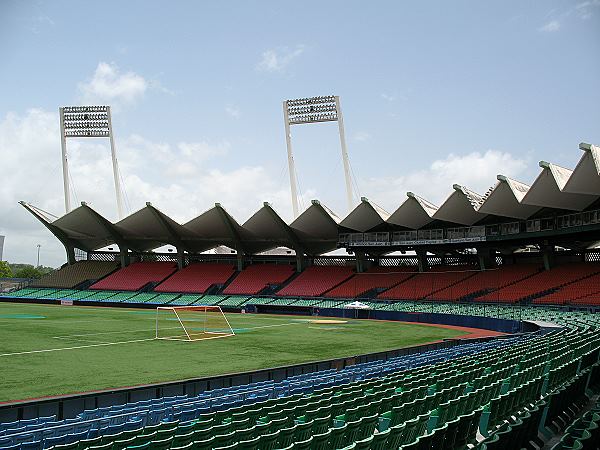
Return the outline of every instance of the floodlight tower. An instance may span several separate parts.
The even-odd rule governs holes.
[[[339,96],[333,96],[324,96],[287,100],[283,102],[283,107],[289,170],[294,218],[298,217],[299,211],[298,205],[297,184],[291,142],[291,137],[290,126],[295,125],[316,123],[323,122],[337,122],[341,146],[343,166],[344,170],[348,211],[351,211],[353,206],[353,200],[350,169],[345,137],[344,125]]]
[[[68,106],[59,108],[61,135],[63,180],[64,186],[65,208],[67,213],[71,211],[70,197],[68,164],[66,142],[67,138],[109,138],[110,143],[113,172],[116,195],[117,208],[119,219],[123,219],[123,205],[119,174],[113,132],[110,106]]]

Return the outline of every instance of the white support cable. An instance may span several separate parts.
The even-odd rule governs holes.
[[[79,204],[79,201],[77,193],[75,187],[74,181],[70,173],[70,171],[68,175],[68,176],[70,184],[71,190],[72,188],[72,193],[75,198],[76,203]]]

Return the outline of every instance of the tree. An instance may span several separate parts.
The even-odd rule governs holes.
[[[12,272],[10,267],[7,262],[3,261],[0,261],[0,278],[11,278],[12,276]]]
[[[17,278],[38,279],[42,277],[43,273],[38,269],[30,265],[25,265],[25,266],[16,271],[14,275],[15,278]]]

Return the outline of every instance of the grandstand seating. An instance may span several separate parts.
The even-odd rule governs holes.
[[[325,293],[325,297],[340,298],[350,298],[359,297],[360,295],[377,288],[389,288],[402,282],[413,276],[416,268],[408,266],[402,267],[374,267],[361,274],[356,274],[336,287]]]
[[[106,290],[114,290],[133,291],[138,290],[147,284],[153,282],[160,282],[173,273],[176,269],[176,264],[169,262],[138,262],[121,269],[92,285],[89,289]]]
[[[235,271],[234,266],[230,264],[208,263],[193,263],[174,274],[162,283],[155,287],[155,291],[160,292],[200,293],[205,293],[211,286],[224,284],[234,275]]]
[[[295,273],[294,266],[287,264],[256,264],[247,267],[239,273],[231,283],[227,286],[223,292],[225,294],[257,294],[270,285],[279,285],[283,283]]]
[[[475,296],[485,294],[496,290],[519,281],[540,271],[542,267],[536,264],[517,264],[502,266],[496,269],[476,272],[473,276],[468,277],[448,287],[432,293],[428,295],[427,299],[442,301],[452,301],[471,298]]]
[[[534,300],[534,303],[543,304],[555,304],[559,305],[566,304],[587,304],[591,305],[598,304],[593,301],[599,298],[600,288],[600,273],[587,277],[562,286],[554,292]],[[600,266],[596,267],[600,270]]]
[[[514,303],[519,301],[532,299],[552,292],[559,288],[570,284],[599,272],[600,272],[600,265],[589,263],[573,263],[555,267],[548,271],[542,271],[515,283],[506,286],[496,291],[474,299],[480,301],[493,301],[509,303]]]
[[[465,342],[428,351],[348,366],[340,370],[333,369],[291,376],[281,381],[269,380],[206,391],[194,396],[172,396],[86,410],[73,419],[58,420],[54,417],[43,417],[0,424],[0,448],[39,450],[52,447],[56,450],[141,448],[148,449],[198,448],[241,449],[270,448],[437,449],[476,448],[485,449],[532,448],[529,442],[538,438],[538,430],[553,429],[558,422],[569,425],[559,448],[583,448],[569,445],[576,440],[595,446],[598,439],[599,407],[580,417],[579,412],[587,401],[586,393],[598,394],[600,387],[600,338],[596,331],[598,318],[591,314],[527,308],[523,312],[524,318],[543,318],[564,325],[564,329],[550,333],[534,333],[476,342]],[[447,309],[461,314],[458,304],[446,304]],[[501,313],[514,309],[500,304],[494,311]],[[472,304],[473,310],[482,309],[484,305]],[[486,438],[478,443],[477,436]]]
[[[81,261],[71,265],[67,265],[42,277],[38,280],[34,280],[30,286],[44,287],[65,288],[72,288],[88,280],[96,281],[108,275],[119,267],[118,262],[96,261]]]
[[[476,271],[470,266],[461,270],[454,266],[434,266],[430,271],[416,274],[412,277],[390,289],[378,295],[380,299],[407,300],[414,300],[425,299],[429,297],[433,294],[456,284],[476,274]]]
[[[352,268],[345,266],[311,266],[306,269],[276,294],[282,296],[319,296],[340,284],[352,276],[353,272]]]

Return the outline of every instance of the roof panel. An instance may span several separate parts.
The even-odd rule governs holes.
[[[433,216],[434,219],[464,225],[472,225],[487,216],[477,211],[483,202],[484,197],[460,185],[454,185],[454,191],[440,207]]]
[[[407,192],[407,198],[387,220],[388,223],[414,229],[418,229],[433,221],[433,216],[438,209],[438,207],[411,192]]]
[[[585,194],[600,195],[600,147],[594,145],[582,143],[579,148],[584,151],[576,167],[563,189],[563,192]]]
[[[479,209],[479,212],[494,215],[522,219],[527,219],[541,208],[537,206],[525,205],[520,202],[530,188],[528,185],[498,174],[498,182],[486,198]]]
[[[540,166],[542,170],[529,190],[522,200],[523,204],[566,210],[575,210],[580,211],[592,203],[598,197],[590,195],[562,192],[560,188],[564,187],[573,171],[544,161],[540,161]]]
[[[340,226],[357,231],[362,232],[368,231],[386,223],[385,220],[389,218],[389,213],[377,206],[373,204],[366,198],[362,197],[360,203],[340,222]]]

